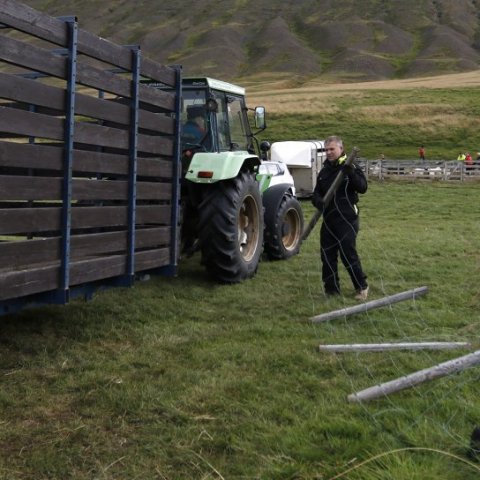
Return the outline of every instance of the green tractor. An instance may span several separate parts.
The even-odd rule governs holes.
[[[253,120],[249,117],[244,88],[211,78],[185,78],[182,84],[182,134],[181,138],[182,158],[182,255],[188,255],[200,250],[204,267],[214,278],[224,283],[237,283],[255,275],[263,252],[271,259],[287,259],[299,252],[304,221],[302,210],[296,197],[293,179],[284,163],[267,161],[268,142],[259,143],[255,136],[266,128],[265,109],[257,106],[253,111]],[[251,122],[257,131],[252,133]]]

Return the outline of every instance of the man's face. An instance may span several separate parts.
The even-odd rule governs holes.
[[[205,130],[205,120],[203,116],[199,116],[194,119],[194,120],[196,124],[197,124],[200,129]]]
[[[334,162],[337,159],[342,155],[342,147],[338,144],[336,142],[332,142],[327,144],[326,145],[326,150],[327,158],[330,162]]]

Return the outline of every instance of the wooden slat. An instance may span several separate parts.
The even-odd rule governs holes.
[[[76,122],[74,136],[75,141],[80,143],[114,148],[125,149],[129,149],[129,131],[93,124],[81,122]],[[153,136],[138,134],[138,151],[157,155],[173,156],[173,140],[167,137]]]
[[[98,180],[84,179],[74,179],[72,182],[73,191],[72,196],[74,200],[127,200],[128,196],[128,181],[122,181]],[[137,192],[136,196],[137,200],[169,200],[171,196],[171,185],[154,182],[137,182]]]
[[[1,106],[0,107],[0,131],[11,134],[15,134],[45,138],[56,140],[63,140],[64,123],[63,120],[47,115],[23,111]]]
[[[59,284],[59,273],[60,269],[58,265],[48,265],[39,268],[33,269],[4,272],[0,273],[0,300],[18,298],[36,293],[45,292],[58,288]]]
[[[34,105],[40,105],[54,109],[65,110],[65,90],[60,88],[43,84],[37,81],[15,75],[0,73],[0,97],[7,99],[23,102]]]
[[[27,177],[5,175],[0,177],[0,200],[55,200],[61,198],[62,186],[62,179],[57,177]]]
[[[52,53],[44,49],[2,35],[0,43],[0,59],[15,65],[61,78],[66,78],[67,68],[66,58],[53,55]]]
[[[147,58],[142,58],[141,67],[141,74],[154,80],[164,83],[169,86],[174,87],[175,85],[176,75],[175,71],[172,67],[168,67],[153,61]]]
[[[131,109],[128,105],[115,101],[79,94],[77,94],[75,110],[76,114],[82,115],[102,120],[113,122],[124,125],[129,125],[131,122]],[[174,119],[163,114],[155,113],[145,110],[139,109],[138,127],[171,136],[174,132]]]
[[[60,229],[61,221],[61,209],[58,207],[52,207],[48,208],[20,208],[0,209],[0,235],[15,235],[51,231],[56,231]]]
[[[175,96],[174,92],[168,92],[157,89],[144,84],[139,84],[139,97],[140,101],[148,104],[157,106],[165,109],[171,112],[175,112]]]
[[[122,227],[127,225],[127,207],[117,206],[114,207],[110,206],[102,207],[77,207],[72,210],[72,228],[76,229],[85,228],[118,227]],[[157,224],[166,225],[170,224],[171,207],[168,205],[148,205],[137,207],[137,225],[148,225]]]
[[[50,231],[59,231],[61,227],[61,207],[47,207],[45,208],[22,208],[0,209],[0,235],[17,235],[31,233],[38,233]],[[72,229],[111,227],[125,227],[127,223],[127,206],[100,206],[98,207],[76,207],[72,209]],[[170,205],[148,205],[137,207],[137,225],[170,225],[171,209]]]
[[[137,207],[136,225],[141,225],[156,224],[171,225],[171,205],[146,205]]]
[[[58,146],[45,146],[41,144],[24,144],[5,142],[0,141],[0,167],[17,167],[33,169],[62,170],[64,152],[62,143]],[[127,175],[129,159],[127,155],[122,155],[78,150],[74,150],[73,161],[73,171],[81,173],[91,173]],[[137,158],[137,175],[143,177],[155,177],[172,178],[172,165],[171,161],[154,158]]]
[[[174,134],[175,121],[173,117],[168,116],[163,113],[142,109],[144,103],[140,102],[139,115],[139,128],[147,129],[156,132],[160,132],[166,134]],[[131,99],[119,97],[109,101],[121,104],[128,108],[130,100]],[[110,121],[116,121],[113,117]]]
[[[0,277],[5,271],[12,270],[16,270],[27,267],[31,267],[34,264],[52,262],[60,259],[61,251],[60,246],[62,240],[58,237],[54,238],[25,240],[19,241],[6,241],[0,242]]]
[[[24,168],[56,170],[60,171],[63,167],[63,143],[58,146],[47,146],[36,144],[23,144],[0,141],[0,167],[17,167]]]
[[[64,130],[64,120],[47,115],[19,110],[0,106],[0,131],[11,134],[16,134],[58,140],[63,140]],[[124,149],[129,149],[129,131],[82,122],[75,122],[74,133],[74,141],[79,143],[100,146]],[[166,137],[142,135],[138,135],[138,150],[147,153],[169,156],[173,155],[173,140]]]
[[[83,257],[122,251],[126,253],[127,247],[127,240],[128,234],[125,230],[121,232],[109,232],[81,235],[73,235],[71,241],[71,257],[75,260]],[[135,234],[135,248],[151,248],[160,245],[167,245],[170,240],[170,227],[157,227],[155,228],[137,230]],[[1,252],[1,244],[0,246],[0,254]]]
[[[138,134],[138,151],[140,152],[151,153],[156,155],[173,156],[174,152],[174,143],[171,138],[155,136],[144,135]]]
[[[128,175],[129,158],[125,155],[74,150],[73,168],[74,172],[87,172],[104,174],[108,176],[109,174]],[[142,177],[149,177],[172,178],[172,161],[164,160],[157,158],[140,158],[137,159],[137,176]],[[0,156],[1,154],[1,141],[0,143]]]
[[[141,271],[153,269],[169,265],[170,263],[170,251],[167,247],[162,249],[152,250],[136,253],[135,258],[135,272],[141,272]]]
[[[72,262],[70,273],[70,285],[74,286],[81,284],[100,280],[117,276],[123,275],[126,270],[126,256],[119,255],[101,258],[97,258],[90,260],[84,260],[76,262]],[[137,272],[149,269],[157,268],[168,265],[170,258],[170,252],[168,248],[136,253],[135,256],[135,271]]]
[[[171,199],[172,187],[170,183],[146,182],[137,182],[137,199],[142,200],[167,200]]]

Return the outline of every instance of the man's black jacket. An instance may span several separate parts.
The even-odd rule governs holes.
[[[367,190],[367,180],[362,170],[354,164],[350,166],[340,165],[338,161],[332,162],[326,160],[317,178],[317,182],[313,194],[312,202],[317,208],[323,212],[324,221],[329,222],[344,220],[352,220],[356,218],[358,212],[356,205],[358,202],[358,193],[364,194]],[[323,204],[322,199],[341,170],[345,171],[343,180],[329,204],[325,207]]]

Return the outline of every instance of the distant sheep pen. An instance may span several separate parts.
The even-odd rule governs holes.
[[[472,165],[467,165],[461,161],[453,161],[433,160],[429,161],[409,160],[371,160],[361,159],[359,162],[369,178],[376,178],[379,180],[384,180],[388,178],[403,179],[407,180],[416,179],[432,180],[459,181],[465,182],[470,181],[480,181],[480,162],[478,161]]]

